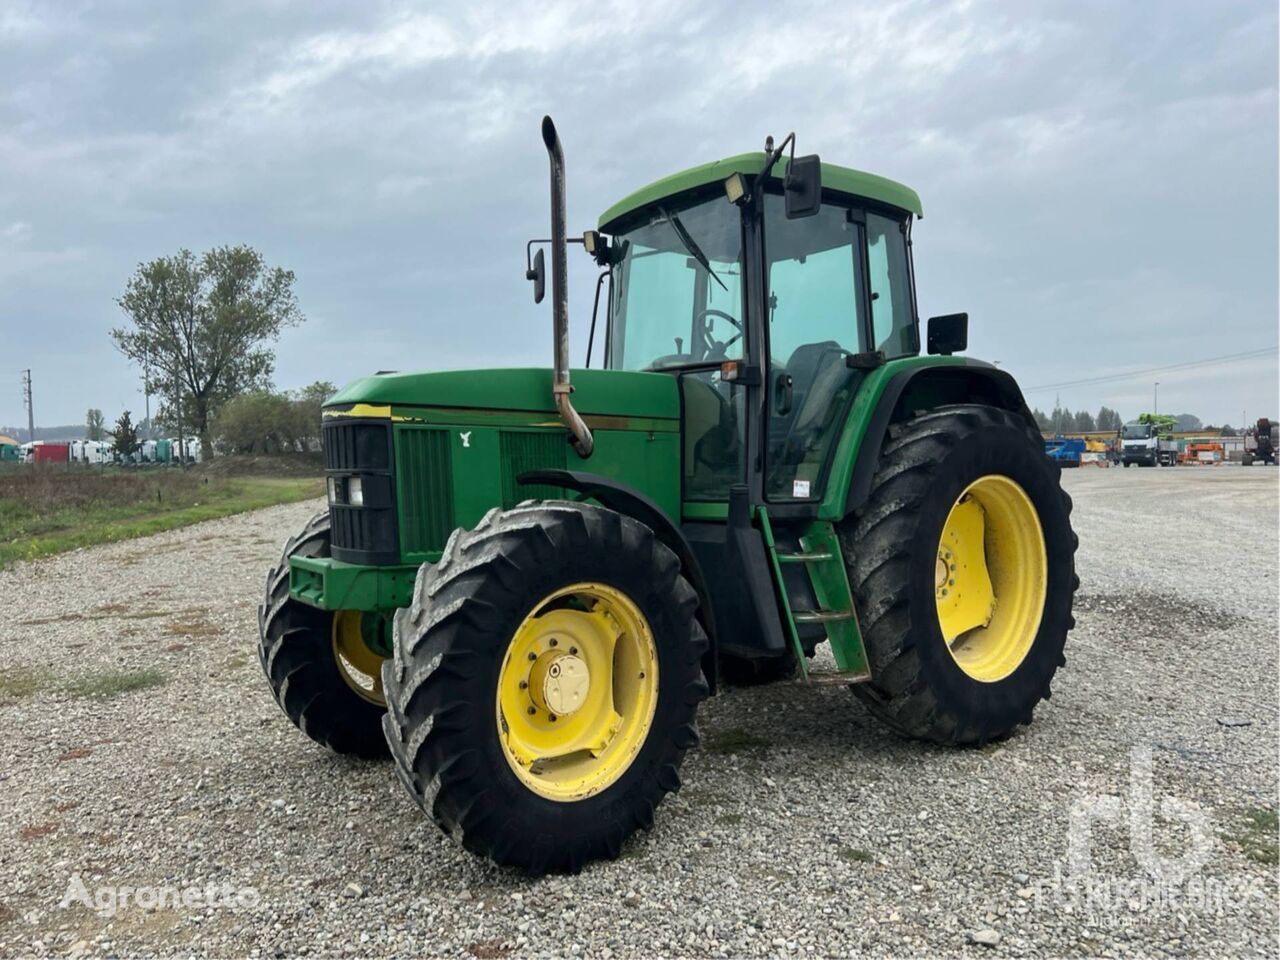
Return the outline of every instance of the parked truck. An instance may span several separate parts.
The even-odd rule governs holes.
[[[1137,420],[1123,425],[1121,441],[1122,445],[1121,458],[1124,468],[1134,464],[1141,466],[1173,466],[1177,464],[1179,453],[1176,440],[1172,437],[1172,430],[1176,422],[1174,417],[1143,412]]]
[[[1256,462],[1273,465],[1277,464],[1276,449],[1280,442],[1280,423],[1267,418],[1260,418],[1252,429],[1246,431],[1244,439],[1244,451],[1242,462],[1243,466],[1249,466]]]

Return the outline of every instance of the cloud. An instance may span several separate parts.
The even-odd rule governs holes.
[[[801,151],[899,179],[921,190],[927,215],[914,236],[922,313],[971,310],[974,352],[1001,360],[1029,384],[1080,378],[1093,369],[1142,368],[1276,340],[1276,8],[1263,0],[1126,5],[968,0],[771,4],[717,0],[428,3],[232,3],[211,6],[120,4],[84,7],[12,2],[0,8],[0,316],[30,318],[6,334],[6,351],[45,371],[45,416],[60,420],[132,392],[135,374],[110,350],[104,331],[119,319],[113,300],[138,261],[188,247],[247,241],[295,273],[308,324],[283,339],[276,379],[285,387],[388,367],[548,363],[549,319],[523,281],[523,241],[547,231],[546,160],[536,127],[543,112],[554,114],[568,152],[570,218],[576,230],[629,190],[682,167],[753,148],[795,129]],[[1186,379],[1186,405],[1207,420],[1274,402],[1275,379],[1261,367]],[[571,257],[574,357],[583,356],[594,278],[591,264]],[[21,418],[20,404],[0,394],[0,424]],[[1082,393],[1073,406],[1098,406]]]

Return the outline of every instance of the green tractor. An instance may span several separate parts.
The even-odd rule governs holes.
[[[1069,500],[1013,377],[993,366],[954,355],[967,346],[967,315],[931,318],[922,356],[909,239],[922,205],[915,191],[888,179],[794,155],[794,139],[662,178],[613,205],[582,238],[566,239],[563,152],[550,117],[541,127],[551,164],[551,238],[526,248],[527,276],[542,299],[550,251],[555,368],[376,374],[352,383],[329,400],[322,414],[329,508],[288,541],[259,607],[260,657],[276,702],[306,735],[344,755],[389,756],[419,807],[470,851],[533,873],[577,870],[592,859],[616,857],[636,828],[649,828],[697,736],[697,706],[720,685],[780,681],[844,683],[898,734],[949,745],[985,744],[1030,721],[1063,658],[1076,584]],[[585,368],[569,370],[566,243],[579,243],[600,268],[596,315],[604,293],[602,368],[591,369],[595,319]],[[816,646],[826,641],[834,664],[810,669]]]

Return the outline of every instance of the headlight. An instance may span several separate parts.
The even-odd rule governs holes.
[[[360,477],[351,477],[347,483],[347,502],[353,506],[364,506],[362,480]]]
[[[336,478],[330,476],[327,480],[328,501],[332,504],[338,502],[338,486]]]

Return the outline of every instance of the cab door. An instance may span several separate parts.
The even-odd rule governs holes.
[[[817,214],[803,219],[787,220],[780,195],[765,194],[764,264],[767,289],[764,320],[768,346],[764,495],[767,501],[815,501],[821,498],[827,459],[849,401],[863,373],[850,366],[848,358],[863,351],[868,338],[864,216],[857,208],[825,203]]]

